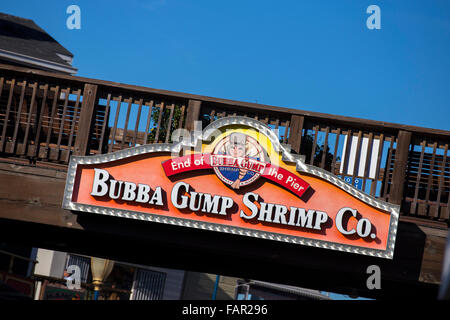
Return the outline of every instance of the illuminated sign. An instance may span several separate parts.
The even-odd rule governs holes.
[[[156,144],[140,146],[107,154],[83,157],[73,156],[69,164],[63,207],[67,209],[121,217],[260,238],[392,259],[400,207],[371,197],[327,171],[304,163],[302,156],[291,154],[288,146],[282,145],[270,127],[258,121],[242,117],[230,117],[215,121],[201,132],[194,133],[194,137],[171,144]]]

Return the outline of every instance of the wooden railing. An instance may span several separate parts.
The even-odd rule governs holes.
[[[236,115],[258,119],[274,129],[282,143],[289,144],[293,152],[305,155],[307,162],[332,172],[351,182],[367,193],[391,203],[400,204],[402,214],[449,222],[450,212],[450,131],[432,129],[263,105],[208,97],[64,75],[4,65],[0,65],[0,153],[3,158],[27,158],[33,163],[52,163],[67,164],[71,154],[84,155],[107,153],[147,143],[171,142],[171,133],[178,128],[194,129],[194,121],[199,120],[204,126],[219,118]]]

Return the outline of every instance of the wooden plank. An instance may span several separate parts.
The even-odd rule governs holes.
[[[13,135],[12,140],[12,144],[9,152],[11,153],[15,153],[15,148],[17,140],[18,130],[20,124],[20,120],[24,101],[25,90],[27,85],[27,81],[23,81],[22,86],[18,109],[16,115],[16,121]]]
[[[124,138],[126,142],[132,142],[134,136],[134,132],[129,130],[128,131],[126,135],[124,135],[124,130],[120,128],[117,128],[116,135],[116,140],[119,141],[119,140]],[[145,132],[137,131],[136,141],[144,141],[145,136]],[[116,144],[116,149],[113,150],[120,150],[118,146]],[[110,135],[109,138],[110,139],[114,138]]]
[[[428,177],[428,182],[426,190],[426,194],[425,199],[427,203],[429,200],[431,185],[433,176],[433,172],[435,160],[436,150],[437,146],[437,142],[434,142],[433,146],[432,161],[431,159],[430,169],[430,173]],[[434,216],[437,217],[437,215]]]
[[[120,148],[121,150],[125,148],[124,147],[125,138],[127,135],[128,124],[131,110],[132,102],[133,100],[131,96],[128,100],[124,100],[124,102],[128,102],[127,109],[126,117],[123,132],[123,136],[121,141]]]
[[[184,104],[181,106],[180,113],[180,118],[178,122],[178,129],[181,129],[183,127],[183,123],[185,114],[185,110],[186,106]],[[224,114],[223,116],[225,116]]]
[[[283,143],[285,144],[287,143],[287,139],[289,131],[289,128],[290,122],[291,121],[287,120],[285,125],[283,126],[285,127],[283,139]],[[256,117],[257,119],[257,116]]]
[[[49,156],[48,155],[49,146],[52,132],[54,119],[55,118],[55,114],[58,107],[59,94],[60,92],[59,86],[55,86],[55,93],[53,99],[52,108],[49,125],[48,127],[46,141],[45,151],[46,155],[45,157]]]
[[[0,144],[0,152],[3,152],[6,144],[6,134],[9,117],[12,100],[15,84],[15,79],[12,79],[10,85],[10,90],[8,99],[6,112],[3,126],[1,139]]]
[[[108,151],[110,154],[112,151],[113,146],[115,143],[116,131],[117,129],[118,121],[120,110],[122,100],[122,96],[121,95],[118,97],[117,104],[115,118],[113,127],[111,135],[111,143],[109,144]]]
[[[77,122],[79,127],[79,124],[76,118],[79,112],[79,105],[81,93],[81,89],[78,89],[75,94],[77,95],[72,121],[69,138],[68,143],[68,148],[69,152],[67,152],[66,156],[64,159],[64,161],[68,162],[69,161],[70,151],[72,146],[73,138],[75,130],[75,124],[76,126]]]
[[[386,138],[387,141],[391,141],[388,149],[388,153],[386,165],[383,172],[383,179],[382,179],[384,186],[382,185],[383,192],[380,195],[383,200],[386,200],[388,196],[387,192],[389,184],[390,178],[390,173],[391,169],[390,167],[392,160],[393,149],[394,141],[394,137],[390,137],[390,139]]]
[[[300,153],[300,149],[302,136],[304,120],[305,120],[303,116],[292,115],[291,117],[290,124],[290,132],[288,142],[291,146],[291,149],[297,153],[298,154]],[[268,122],[268,116],[266,119],[267,119]]]
[[[420,182],[422,171],[423,158],[425,150],[426,140],[423,140],[421,144],[422,148],[421,151],[421,155],[419,163],[419,167],[418,169],[416,182],[414,194],[414,199],[411,205],[410,213],[415,214],[417,205],[418,195],[420,184]]]
[[[53,169],[48,169],[0,163],[0,181],[8,181],[8,185],[0,183],[0,217],[4,218],[48,224],[65,227],[70,227],[81,228],[77,222],[76,215],[67,210],[61,209],[61,200],[64,193],[65,177],[66,173]]]
[[[29,131],[31,123],[31,119],[33,114],[35,102],[37,87],[38,87],[38,83],[36,81],[32,86],[33,89],[32,96],[30,104],[29,112],[27,117],[26,128],[24,136],[23,145],[24,143],[25,148],[23,148],[22,153],[19,153],[22,155],[26,153],[26,147],[28,143],[28,139]]]
[[[61,116],[60,124],[57,142],[57,150],[59,150],[60,149],[62,137],[64,129],[65,120],[67,109],[69,98],[71,90],[72,89],[68,88],[65,91],[65,97],[63,106],[63,110]]]
[[[33,173],[24,173],[19,171],[22,166],[17,166],[10,171],[0,170],[0,181],[8,181],[8,184],[0,183],[0,199],[4,199],[10,201],[18,202],[20,201],[37,205],[48,205],[61,206],[61,199],[63,198],[65,181],[64,177],[58,178],[45,176],[46,172],[53,170],[35,169]]]
[[[134,148],[135,145],[136,147],[136,142],[138,129],[140,121],[142,107],[143,101],[142,97],[139,101],[138,106],[138,110],[136,120],[134,133],[132,143]]]
[[[407,165],[409,148],[410,148],[411,136],[412,136],[411,132],[403,131],[399,131],[397,143],[395,158],[394,168],[389,196],[389,202],[391,203],[400,205],[402,200]]]
[[[105,141],[106,128],[108,127],[109,111],[111,100],[111,93],[108,93],[108,97],[106,99],[105,116],[105,120],[103,121],[102,130],[102,131],[100,135],[100,143],[98,144],[98,148],[97,152],[101,154],[102,152],[103,154],[103,145]]]
[[[326,156],[328,152],[327,153],[328,143],[329,131],[330,129],[328,125],[325,130],[325,140],[324,142],[322,155],[320,167],[323,168],[325,168],[325,164]]]
[[[419,281],[428,283],[432,283],[439,284],[441,276],[443,260],[446,244],[446,238],[441,236],[435,236],[427,234],[424,249],[424,253],[422,259]]]
[[[58,148],[57,149],[56,144],[51,144],[49,147],[48,153],[46,156],[48,160],[54,161],[58,161],[58,162],[62,159],[66,158],[66,153],[70,152],[66,149],[67,147],[63,145]]]
[[[174,113],[175,105],[173,102],[172,105],[170,107],[170,111],[167,128],[166,131],[165,143],[168,143],[170,137],[172,124],[173,118]]]
[[[155,137],[153,143],[158,143],[159,139],[160,128],[163,114],[164,112],[164,101],[162,101],[159,105],[159,110],[158,121],[157,123]]]
[[[313,144],[311,152],[310,165],[313,165],[314,163],[314,159],[317,143],[319,128],[319,126],[317,125],[315,126],[314,127],[314,137]]]
[[[85,84],[83,92],[83,99],[81,107],[80,117],[77,135],[76,137],[74,149],[74,155],[84,155],[88,154],[88,147],[92,125],[92,121],[94,112],[95,105],[97,101],[97,86],[90,84]]]
[[[145,103],[145,105],[149,107],[149,111],[147,119],[146,127],[145,132],[145,139],[144,144],[148,144],[149,127],[151,122],[152,113],[154,102],[155,101],[151,100],[150,103]]]
[[[341,130],[339,127],[336,132],[335,146],[334,149],[332,163],[331,167],[331,171],[334,175],[335,174],[338,172],[336,165],[336,161],[339,144]]]
[[[43,94],[41,106],[38,118],[38,122],[36,132],[36,136],[34,142],[35,149],[34,152],[34,157],[37,157],[39,151],[40,141],[40,137],[41,133],[43,116],[47,100],[48,88],[48,84],[45,84],[43,88]]]
[[[195,121],[199,121],[200,115],[201,106],[201,102],[196,100],[189,100],[188,105],[186,118],[185,129],[189,131],[193,131],[196,129],[195,126]]]
[[[0,199],[0,206],[2,209],[0,212],[0,218],[43,224],[61,227],[83,229],[77,222],[77,215],[60,207],[52,205],[43,205],[38,202],[34,205],[31,198],[29,202],[14,202]]]

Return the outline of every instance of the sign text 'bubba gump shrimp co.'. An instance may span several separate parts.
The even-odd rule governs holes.
[[[322,169],[305,164],[301,156],[291,154],[285,145],[281,145],[277,137],[269,127],[258,121],[241,117],[232,117],[215,121],[189,141],[184,140],[178,143],[144,145],[108,154],[83,157],[73,156],[70,161],[63,204],[65,209],[95,213],[235,234],[239,236],[248,236],[392,259],[398,220],[399,207],[376,199],[346,183],[336,176]]]

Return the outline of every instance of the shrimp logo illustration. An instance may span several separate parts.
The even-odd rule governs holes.
[[[211,156],[210,163],[219,179],[234,189],[239,189],[254,182],[263,174],[266,167],[269,162],[266,153],[259,143],[253,138],[243,133],[238,132],[234,132],[221,140],[216,146]]]

